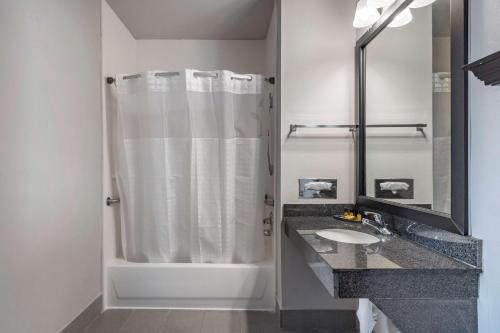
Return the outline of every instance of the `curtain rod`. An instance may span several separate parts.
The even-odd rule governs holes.
[[[192,75],[200,77],[208,77],[217,78],[219,74],[208,72],[196,72]],[[159,72],[154,74],[157,77],[169,77],[181,75],[179,72]],[[252,76],[244,77],[240,77],[234,76],[230,79],[239,80],[245,80],[252,81]],[[143,76],[140,74],[132,74],[134,75],[123,76],[123,79],[135,79]],[[264,81],[270,84],[275,85],[275,77],[264,78]],[[106,77],[106,84],[112,84],[116,82],[116,79],[113,77]]]

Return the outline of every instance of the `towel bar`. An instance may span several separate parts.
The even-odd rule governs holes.
[[[296,132],[298,128],[307,128],[311,129],[326,128],[345,128],[349,129],[349,131],[353,133],[358,127],[358,125],[308,125],[290,124],[290,128],[287,137],[290,137],[292,133]],[[427,124],[421,123],[415,124],[380,124],[368,125],[365,127],[372,128],[414,128],[418,131],[425,137],[426,137],[425,133],[423,129],[427,127]]]

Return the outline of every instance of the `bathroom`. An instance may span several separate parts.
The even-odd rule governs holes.
[[[500,137],[500,89],[499,0],[494,0],[49,0],[1,0],[0,5],[0,71],[0,158],[0,237],[0,332],[16,333],[185,332],[364,332],[498,332],[500,328],[500,266],[496,259],[500,253],[494,214],[500,159],[494,144]]]

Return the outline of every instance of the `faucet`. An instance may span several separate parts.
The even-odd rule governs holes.
[[[387,225],[384,220],[382,215],[378,213],[367,211],[365,212],[364,213],[365,218],[362,218],[362,224],[370,227],[376,230],[380,233],[387,236],[392,235],[392,233],[387,227]]]

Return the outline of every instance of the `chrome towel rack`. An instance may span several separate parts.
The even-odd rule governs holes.
[[[357,125],[308,125],[290,124],[289,132],[287,136],[288,137],[290,137],[292,133],[296,132],[298,128],[310,128],[314,129],[323,128],[348,128],[351,132],[354,131],[357,127]]]
[[[300,128],[318,129],[319,128],[347,128],[350,132],[354,133],[358,127],[358,125],[328,125],[324,124],[318,125],[308,125],[290,124],[289,132],[287,137],[289,137]],[[415,124],[379,124],[367,125],[368,128],[416,128],[416,130],[422,134],[425,139],[426,136],[424,130],[428,125],[424,123],[417,123]]]

